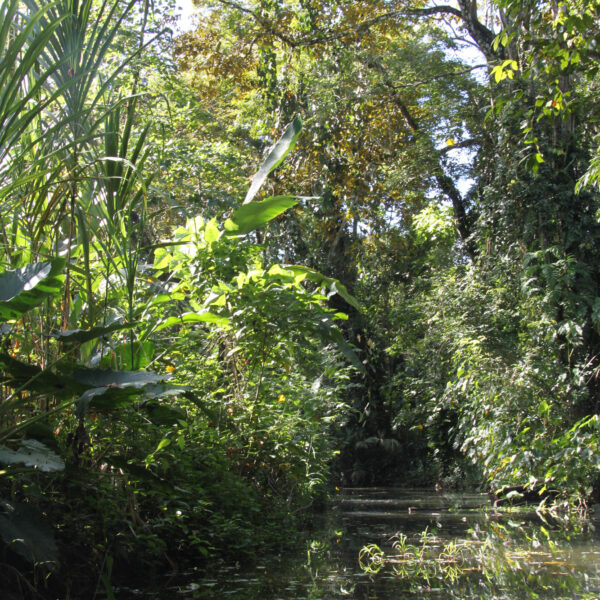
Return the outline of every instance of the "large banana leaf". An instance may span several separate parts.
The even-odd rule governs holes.
[[[77,401],[76,406],[76,414],[79,418],[83,417],[88,409],[108,410],[125,407],[129,405],[142,395],[142,390],[138,387],[133,387],[103,386],[90,389],[83,393]]]
[[[147,400],[154,400],[167,397],[180,395],[189,390],[189,387],[163,384],[133,385],[120,387],[115,385],[93,388],[84,392],[76,402],[76,415],[81,418],[88,409],[101,410],[111,410],[128,406],[135,401],[145,402]],[[164,413],[174,415],[170,407],[164,406]],[[184,419],[178,413],[176,420]]]
[[[34,439],[22,440],[18,450],[13,450],[0,444],[0,463],[8,465],[15,464],[21,464],[28,467],[33,467],[41,471],[48,472],[54,472],[63,470],[65,466],[63,459],[41,442]]]
[[[159,374],[149,371],[121,371],[94,369],[80,369],[70,376],[80,384],[91,386],[78,398],[76,406],[76,414],[82,418],[86,411],[92,408],[102,410],[113,409],[129,405],[137,399],[155,400],[161,397],[176,395],[182,393],[188,389],[181,386],[175,386],[161,383],[172,377],[168,374]]]
[[[160,374],[150,371],[118,371],[107,369],[88,369],[80,368],[71,372],[73,365],[63,367],[64,372],[55,372],[24,363],[2,352],[0,356],[0,382],[12,388],[67,400],[79,395],[76,405],[78,415],[82,416],[88,408],[105,409],[112,409],[128,405],[139,398],[151,400],[181,394],[188,388],[170,385],[163,383],[172,376],[168,374]]]
[[[65,259],[55,259],[51,261],[33,264],[17,270],[4,272],[0,276],[0,322],[19,318],[26,312],[42,303],[48,296],[57,295],[62,291],[63,281],[62,271],[65,265]]]
[[[245,205],[251,202],[256,195],[266,178],[284,159],[293,148],[299,136],[302,126],[302,121],[300,116],[296,116],[286,129],[282,136],[270,151],[262,165],[254,177],[249,188],[243,203]]]
[[[135,323],[124,323],[123,321],[119,321],[104,327],[94,327],[87,329],[64,330],[52,333],[52,336],[60,340],[63,344],[68,343],[83,343],[103,336],[113,332],[131,328],[135,326]]]
[[[0,382],[14,389],[24,390],[61,399],[67,399],[84,392],[89,386],[80,384],[67,375],[60,373],[55,373],[49,370],[43,370],[38,366],[25,363],[5,353],[0,353]]]
[[[149,371],[117,371],[109,369],[79,369],[71,374],[71,378],[78,383],[91,387],[101,387],[105,386],[118,387],[135,387],[140,388],[146,385],[161,382],[172,377],[168,374],[159,374]]]
[[[155,356],[155,344],[150,339],[142,342],[138,341],[122,343],[115,346],[109,349],[107,348],[98,365],[103,368],[127,368],[133,370],[138,370],[146,368]]]

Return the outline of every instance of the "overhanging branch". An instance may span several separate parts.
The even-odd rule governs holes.
[[[452,203],[456,229],[466,251],[471,260],[476,260],[476,249],[470,238],[471,232],[471,219],[467,213],[464,200],[453,179],[446,174],[439,160],[440,152],[435,159],[436,163],[433,167],[432,174],[440,190]],[[365,66],[375,70],[381,75],[383,84],[390,90],[391,98],[403,117],[408,127],[416,134],[422,135],[423,131],[418,122],[413,116],[391,81],[385,69],[374,57],[363,59]],[[461,143],[465,147],[476,144],[475,140],[468,140]],[[430,139],[430,144],[433,149],[433,144]]]
[[[296,37],[290,35],[254,10],[234,0],[217,0],[221,5],[229,7],[251,17],[266,32],[292,48],[308,47],[343,39],[365,33],[375,26],[383,22],[405,18],[416,18],[443,15],[450,15],[460,19],[479,48],[489,61],[497,57],[497,52],[493,48],[495,34],[481,23],[477,18],[477,5],[475,0],[459,0],[460,9],[447,5],[443,5],[414,9],[389,11],[355,25],[345,26],[338,29],[322,30],[318,29],[310,34]]]

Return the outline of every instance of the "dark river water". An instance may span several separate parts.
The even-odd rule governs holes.
[[[292,556],[272,557],[256,565],[251,572],[222,567],[211,577],[195,578],[189,573],[184,582],[172,580],[155,598],[260,600],[370,600],[455,599],[459,600],[566,599],[600,600],[600,522],[592,520],[573,523],[548,515],[539,514],[529,507],[500,512],[492,508],[486,495],[386,488],[347,488],[339,492],[320,529]]]

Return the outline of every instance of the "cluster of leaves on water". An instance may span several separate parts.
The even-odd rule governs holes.
[[[597,592],[599,582],[595,562],[577,554],[577,544],[586,545],[582,538],[573,544],[570,538],[581,538],[581,534],[566,530],[556,524],[535,525],[511,519],[491,520],[485,526],[475,525],[464,538],[448,539],[426,529],[420,533],[409,536],[399,532],[390,539],[392,548],[384,550],[376,544],[368,544],[359,551],[358,560],[362,571],[374,577],[393,574],[407,591],[416,592],[435,589],[453,598],[485,598],[505,595],[522,598],[553,597],[559,598],[590,597]]]

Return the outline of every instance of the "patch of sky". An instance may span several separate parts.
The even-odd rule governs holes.
[[[194,15],[196,11],[192,0],[177,0],[176,4],[179,12],[179,19],[177,29],[182,32],[189,31],[194,27]]]

